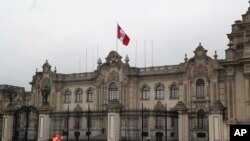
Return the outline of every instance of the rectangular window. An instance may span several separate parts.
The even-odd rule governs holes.
[[[149,98],[149,91],[143,91],[142,94],[142,99],[144,100],[148,100]]]
[[[75,129],[80,129],[80,125],[81,121],[80,123],[80,117],[76,117],[75,120]]]
[[[164,98],[163,95],[163,90],[157,90],[156,93],[156,99],[163,99]]]
[[[65,94],[64,101],[66,103],[70,103],[70,94]]]
[[[110,100],[113,101],[118,99],[118,96],[117,91],[110,91]]]
[[[82,98],[81,97],[82,95],[80,94],[76,94],[76,102],[83,102],[81,100]]]
[[[91,93],[89,93],[87,99],[88,102],[93,102],[93,94]]]
[[[148,127],[149,121],[149,117],[145,116],[143,118],[143,127]]]
[[[163,121],[164,121],[164,117],[162,116],[156,116],[156,128],[158,129],[162,129],[164,124]]]
[[[197,86],[197,99],[201,99],[204,98],[204,86]]]

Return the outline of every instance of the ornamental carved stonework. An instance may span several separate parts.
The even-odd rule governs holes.
[[[108,78],[109,82],[117,81],[116,82],[120,81],[119,80],[119,76],[117,72],[113,71],[109,74],[109,80]]]
[[[201,44],[200,42],[199,45],[194,52],[195,54],[195,59],[198,60],[205,59],[203,58],[207,57],[206,52],[207,54],[207,50],[205,50]]]
[[[40,88],[44,88],[47,87],[45,86],[50,87],[50,80],[47,78],[46,78],[42,80],[42,87]]]
[[[161,101],[157,101],[157,103],[154,107],[155,110],[164,110],[164,107]]]
[[[111,51],[107,57],[106,59],[107,63],[111,65],[115,65],[119,63],[120,61],[121,63],[121,59],[122,57],[115,51]]]
[[[202,65],[199,65],[195,67],[194,70],[194,77],[202,77],[207,75],[206,67]]]

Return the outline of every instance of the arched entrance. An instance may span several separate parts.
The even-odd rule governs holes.
[[[156,141],[163,141],[163,133],[161,132],[156,132],[155,137],[156,135]]]
[[[13,136],[12,140],[15,141],[36,141],[37,139],[38,128],[39,112],[35,107],[31,106],[24,106],[22,107],[16,111],[15,112],[14,117],[13,132]]]

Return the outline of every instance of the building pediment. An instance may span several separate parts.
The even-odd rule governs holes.
[[[205,78],[209,79],[213,74],[213,72],[219,69],[223,68],[219,63],[217,59],[217,54],[215,54],[215,59],[210,58],[212,57],[207,56],[207,50],[202,47],[201,42],[198,47],[195,49],[194,53],[195,55],[187,61],[186,65],[187,69],[187,72],[192,79],[200,78]]]
[[[106,58],[106,62],[102,64],[100,58],[98,61],[99,66],[97,70],[97,71],[101,71],[103,69],[108,69],[116,67],[119,69],[123,68],[122,69],[124,70],[129,68],[129,59],[126,55],[125,62],[125,63],[122,61],[122,57],[115,51],[111,51]]]

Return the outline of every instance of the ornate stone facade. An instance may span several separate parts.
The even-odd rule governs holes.
[[[128,55],[123,63],[121,56],[116,51],[111,51],[108,55],[104,63],[99,59],[97,68],[94,72],[84,73],[62,74],[51,70],[50,64],[46,61],[41,72],[36,72],[31,81],[32,88],[30,93],[25,93],[23,88],[5,85],[1,85],[0,90],[0,127],[1,137],[3,141],[11,140],[14,138],[32,138],[38,140],[46,140],[51,138],[58,132],[64,135],[65,140],[67,134],[70,139],[88,140],[86,134],[93,140],[106,140],[110,141],[125,140],[141,140],[141,135],[146,140],[175,140],[184,141],[188,140],[217,141],[224,141],[229,140],[229,130],[231,124],[250,124],[250,44],[249,40],[250,18],[250,8],[242,17],[242,21],[236,21],[232,26],[232,32],[228,34],[229,42],[225,59],[218,60],[216,53],[213,58],[207,56],[207,52],[201,44],[195,49],[193,57],[189,59],[185,58],[184,61],[177,65],[172,65],[144,68],[130,67]],[[24,132],[26,128],[28,132]],[[18,115],[18,113],[25,113]]]

